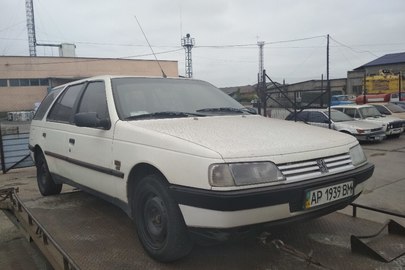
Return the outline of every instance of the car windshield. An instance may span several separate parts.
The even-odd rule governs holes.
[[[359,109],[362,116],[362,118],[366,118],[373,117],[377,118],[378,117],[382,117],[382,114],[374,107],[364,107]]]
[[[349,101],[349,100],[348,96],[337,96],[337,100],[340,101]]]
[[[332,121],[337,122],[353,121],[354,119],[344,113],[339,111],[331,110],[331,117]],[[328,115],[328,111],[325,111],[325,114]]]
[[[393,113],[401,113],[405,112],[405,110],[398,105],[391,103],[387,103],[385,106]]]
[[[136,119],[165,118],[196,116],[218,115],[231,114],[244,114],[251,113],[239,103],[217,88],[207,82],[196,80],[176,79],[154,78],[137,78],[130,77],[126,78],[118,78],[112,79],[112,84],[114,97],[117,110],[120,119],[132,120]]]

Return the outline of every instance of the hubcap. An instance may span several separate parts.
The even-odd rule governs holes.
[[[162,244],[165,240],[167,232],[167,215],[166,208],[163,202],[160,198],[155,196],[156,197],[149,197],[145,203],[144,210],[144,217],[146,230],[152,241],[154,245],[158,244],[158,245]]]

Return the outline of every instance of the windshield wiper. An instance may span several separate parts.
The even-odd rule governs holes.
[[[206,112],[210,113],[211,112],[216,113],[214,112],[223,113],[243,113],[256,114],[256,112],[247,108],[240,108],[224,107],[221,107],[217,108],[206,108],[197,110],[197,112]]]
[[[145,119],[152,118],[177,118],[193,116],[197,116],[202,117],[200,116],[205,116],[204,114],[190,113],[186,112],[172,111],[161,111],[163,112],[148,113],[130,116],[125,118],[125,120]]]

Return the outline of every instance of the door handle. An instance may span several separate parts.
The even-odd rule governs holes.
[[[71,138],[69,138],[69,143],[73,145],[75,144],[75,139]]]

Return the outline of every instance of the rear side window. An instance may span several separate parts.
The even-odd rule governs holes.
[[[73,116],[73,108],[81,91],[83,84],[74,85],[69,87],[58,99],[53,106],[46,120],[61,122],[70,122]]]
[[[296,121],[299,121],[306,122],[308,117],[308,112],[306,111],[300,111],[302,112],[298,112],[296,117]],[[294,113],[291,113],[286,119],[286,120],[290,120],[294,121],[295,120]]]
[[[109,118],[106,95],[104,82],[100,82],[96,81],[98,82],[93,82],[89,83],[82,97],[79,107],[79,113],[88,112],[96,112],[99,119],[104,119]]]
[[[323,113],[319,112],[311,112],[309,113],[308,122],[321,123],[327,123],[328,121],[328,119]]]
[[[43,118],[51,105],[55,99],[59,94],[61,92],[62,88],[60,88],[58,89],[52,90],[44,99],[41,103],[37,110],[33,119],[35,120],[39,120],[43,119]]]

